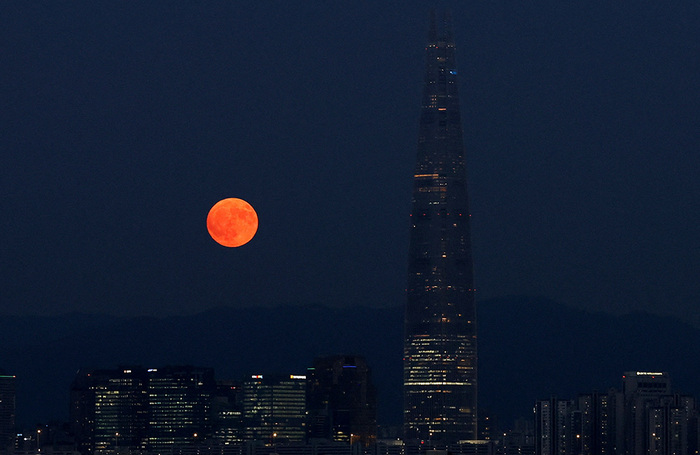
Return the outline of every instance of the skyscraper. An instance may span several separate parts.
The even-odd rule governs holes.
[[[623,378],[624,412],[624,449],[626,454],[635,455],[648,454],[651,440],[650,435],[657,432],[649,428],[650,420],[649,410],[659,404],[662,397],[671,395],[671,382],[670,375],[666,372],[629,371],[624,373]]]
[[[16,377],[13,375],[8,375],[0,370],[0,453],[6,453],[10,451],[16,433],[15,428],[16,394]]]
[[[211,426],[210,405],[215,386],[213,369],[182,366],[147,370],[141,367],[131,367],[114,369],[79,371],[71,386],[71,426],[76,438],[79,451],[83,454],[96,454],[105,452],[137,452],[147,450],[155,454],[170,452],[174,449],[199,441],[200,436],[208,434]]]
[[[169,453],[175,448],[195,443],[210,432],[211,424],[210,405],[216,386],[213,369],[189,366],[167,366],[169,367],[148,370],[148,403],[149,415],[147,444],[150,451],[155,454]]]
[[[576,453],[582,455],[603,455],[616,453],[616,446],[623,446],[616,441],[617,434],[622,432],[618,428],[621,419],[618,418],[618,412],[622,412],[623,399],[620,392],[613,388],[604,393],[595,392],[579,395],[575,407],[580,416],[578,420],[579,426],[573,428],[574,434],[573,438],[576,439]]]
[[[71,401],[70,416],[72,430],[76,438],[78,449],[82,454],[92,454],[107,451],[137,451],[145,449],[147,417],[147,385],[145,369],[138,367],[129,368],[86,370],[79,370],[71,386]]]
[[[290,442],[301,442],[305,440],[306,434],[306,375],[267,375],[256,374],[243,383],[243,405],[245,429],[245,438],[250,441],[255,440],[269,443]]]
[[[572,428],[573,418],[572,419],[574,402],[570,400],[561,400],[556,398],[552,398],[548,400],[541,400],[536,402],[534,411],[535,417],[535,453],[539,455],[566,455],[574,452],[573,450],[574,445]]]
[[[216,390],[213,397],[211,409],[212,415],[212,437],[219,445],[228,445],[240,443],[244,440],[242,384],[236,381],[224,380],[216,380]]]
[[[357,443],[367,446],[376,441],[376,392],[371,380],[371,372],[364,357],[351,355],[333,355],[314,359],[314,366],[308,369],[307,378],[307,433],[310,440],[319,439]]]
[[[412,202],[404,347],[404,431],[407,439],[417,439],[448,443],[476,437],[477,352],[476,339],[476,324],[469,214],[463,139],[458,92],[455,46],[451,24],[447,14],[439,24],[431,12],[429,39],[426,49],[426,64]]]

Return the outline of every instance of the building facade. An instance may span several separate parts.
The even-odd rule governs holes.
[[[261,441],[266,443],[275,444],[283,442],[304,442],[306,437],[306,375],[268,375],[256,374],[243,383],[243,414],[245,427],[244,431],[245,439],[249,441]]]
[[[574,433],[576,453],[582,455],[603,455],[615,453],[619,444],[615,437],[618,433],[617,425],[621,421],[619,416],[622,408],[622,394],[611,388],[607,393],[600,393],[596,391],[592,393],[579,395],[576,402],[577,417],[575,421]]]
[[[371,381],[371,372],[364,358],[359,356],[336,355],[332,356],[316,358],[313,367],[307,370],[307,432],[309,440],[321,439],[346,442],[351,444],[360,443],[366,447],[376,441],[376,417],[377,413],[376,398],[376,391]]]
[[[84,454],[89,454],[115,450],[119,448],[129,452],[145,450],[147,417],[147,382],[146,371],[142,368],[119,368],[107,370],[82,370],[78,372],[71,386],[71,400],[70,419],[72,431],[76,438],[78,450]]]
[[[213,421],[212,434],[212,438],[215,443],[219,445],[225,445],[238,444],[244,441],[243,410],[242,384],[237,381],[223,380],[217,380],[216,390],[212,402],[212,415]]]
[[[0,371],[0,453],[8,453],[11,449],[14,442],[15,434],[16,396],[16,377]]]
[[[534,410],[535,418],[535,449],[537,454],[542,455],[567,455],[573,453],[574,441],[575,436],[573,434],[572,429],[574,422],[572,411],[573,407],[573,402],[569,400],[561,400],[556,398],[552,398],[548,400],[541,400],[536,402]]]
[[[211,432],[211,415],[210,408],[215,387],[213,369],[183,366],[147,370],[141,367],[129,367],[113,369],[79,371],[71,386],[71,398],[70,421],[78,450],[84,454],[119,453],[170,453],[174,448],[189,445]]]
[[[216,387],[213,369],[188,366],[148,369],[148,431],[147,446],[150,452],[157,454],[170,453],[172,448],[196,443],[210,433],[212,425],[210,408],[213,395]]]
[[[699,453],[699,441],[698,411],[694,397],[672,392],[669,373],[635,371],[624,373],[622,380],[622,391],[612,388],[605,393],[580,394],[574,401],[552,399],[539,401],[535,404],[535,427],[536,455],[558,454],[563,455],[687,455]]]
[[[407,440],[427,440],[449,443],[476,438],[477,432],[477,342],[470,226],[463,138],[458,92],[454,39],[449,18],[439,21],[431,13],[419,131],[417,159],[413,180],[404,346],[404,432]]]

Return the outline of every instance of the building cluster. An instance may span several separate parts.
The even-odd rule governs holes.
[[[613,388],[604,393],[597,392],[579,395],[574,401],[554,398],[536,401],[534,408],[534,425],[521,427],[518,431],[505,433],[502,446],[503,454],[572,455],[679,455],[697,454],[700,449],[698,442],[699,430],[698,411],[693,397],[672,392],[669,373],[664,372],[626,372],[622,379],[622,390]]]
[[[30,434],[17,437],[12,448],[13,415],[3,451],[16,453],[61,452],[86,455],[93,454],[140,453],[146,454],[207,453],[239,453],[249,446],[271,447],[313,444],[317,445],[368,446],[376,439],[376,393],[371,380],[371,372],[363,357],[338,355],[318,358],[305,374],[268,375],[255,374],[242,381],[215,380],[213,369],[187,366],[157,368],[127,367],[108,369],[79,371],[71,385],[69,423],[59,428],[40,428]]]

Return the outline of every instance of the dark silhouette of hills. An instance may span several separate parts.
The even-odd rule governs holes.
[[[534,400],[556,396],[569,399],[594,390],[604,391],[611,387],[620,388],[623,371],[670,371],[674,390],[698,396],[699,391],[697,359],[700,352],[700,330],[675,318],[641,313],[616,316],[602,313],[592,313],[570,308],[542,298],[513,297],[482,302],[479,308],[479,325],[480,395],[482,408],[492,409],[507,422],[513,418],[530,414]]]
[[[334,308],[310,305],[261,308],[221,308],[189,316],[120,318],[101,315],[69,314],[52,317],[27,317],[7,316],[0,319],[0,368],[17,376],[18,421],[22,426],[67,417],[70,384],[78,368],[114,368],[120,365],[142,365],[148,367],[183,364],[215,367],[217,379],[241,379],[252,373],[303,373],[316,356],[341,353],[364,355],[372,368],[380,399],[380,424],[391,425],[401,422],[401,371],[403,308]],[[542,298],[510,297],[479,302],[479,391],[481,408],[494,413],[506,424],[516,417],[529,415],[534,400],[554,395],[572,399],[579,393],[619,386],[622,372],[634,370],[661,370],[670,372],[676,390],[698,396],[700,369],[695,360],[700,355],[700,330],[676,319],[640,313],[620,316],[576,310]]]

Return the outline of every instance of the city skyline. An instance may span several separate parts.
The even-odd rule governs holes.
[[[2,112],[2,235],[0,314],[57,314],[74,311],[136,315],[192,314],[211,307],[305,303],[386,306],[403,302],[411,170],[420,86],[420,63],[428,5],[421,1],[352,9],[327,5],[234,6],[224,2],[170,8],[164,1],[132,6],[82,2],[59,5],[10,2],[2,36],[8,44],[1,84],[6,105]],[[519,294],[543,296],[579,308],[619,313],[638,310],[673,315],[697,322],[698,216],[697,98],[698,5],[689,1],[663,8],[649,1],[633,6],[594,3],[557,5],[539,1],[522,5],[449,5],[459,26],[456,35],[469,163],[477,300]],[[210,241],[205,228],[206,211],[221,197],[246,197],[259,212],[261,225],[255,240],[232,254]]]
[[[270,308],[318,303],[337,308],[394,308],[407,293],[404,346],[404,427],[407,438],[453,441],[476,438],[476,283],[484,282],[483,300],[515,294],[546,297],[590,312],[670,314],[700,326],[698,271],[697,173],[698,107],[693,103],[700,67],[692,57],[700,44],[689,32],[700,19],[700,6],[684,4],[684,11],[609,7],[600,18],[590,6],[546,7],[542,4],[501,9],[497,5],[456,8],[472,41],[453,37],[451,28],[430,30],[421,117],[416,171],[403,176],[411,162],[410,125],[414,65],[403,62],[417,27],[411,21],[393,37],[379,32],[378,5],[338,23],[332,11],[308,5],[293,14],[322,13],[303,23],[278,14],[283,9],[186,6],[172,11],[159,2],[145,6],[100,8],[40,5],[12,10],[29,31],[10,30],[12,66],[26,77],[8,77],[5,147],[12,152],[3,175],[4,204],[1,315],[116,314],[122,317],[192,315],[219,308]],[[209,240],[204,223],[207,207],[224,196],[248,199],[260,214],[260,232],[250,244],[234,251],[219,248]],[[275,352],[304,322],[294,315],[260,352]],[[262,33],[248,35],[225,20],[261,17]],[[471,219],[465,181],[476,180],[475,220]],[[345,42],[343,32],[360,24],[372,32]],[[411,174],[415,182],[411,208],[403,201]],[[485,37],[490,21],[504,20],[504,28]],[[468,94],[460,104],[455,60],[460,60],[460,92]],[[406,247],[409,251],[407,287],[397,278],[406,272]],[[580,12],[601,20],[582,26]],[[382,65],[371,55],[384,45]],[[103,445],[110,446],[111,430],[101,436]],[[606,30],[591,41],[588,32]],[[88,344],[98,355],[106,347]],[[308,40],[320,30],[324,40]],[[232,317],[231,330],[243,330]],[[469,165],[464,171],[465,139]]]
[[[380,424],[401,426],[401,344],[403,329],[403,308],[374,310],[368,309],[337,310],[303,307],[291,308],[279,307],[270,314],[270,309],[222,309],[197,315],[157,319],[147,318],[122,319],[94,317],[67,324],[64,318],[24,318],[1,323],[3,340],[0,354],[5,370],[17,376],[18,421],[23,426],[67,418],[67,390],[78,368],[109,368],[125,364],[147,366],[197,364],[214,367],[218,378],[237,379],[259,372],[303,371],[311,364],[312,356],[344,352],[365,353],[374,371],[378,394],[378,415]],[[603,390],[619,381],[619,372],[631,369],[670,371],[679,389],[700,396],[697,379],[699,372],[685,360],[700,356],[700,331],[671,318],[658,318],[648,315],[618,317],[580,312],[537,300],[490,301],[480,312],[480,378],[480,405],[492,418],[494,414],[506,425],[517,417],[529,415],[533,399],[552,396],[570,397],[580,390]],[[295,315],[305,319],[296,332],[289,332],[287,321]],[[232,332],[228,321],[236,321],[246,328]],[[261,353],[272,349],[280,355],[271,358]],[[285,340],[284,346],[272,345],[280,336]],[[516,371],[520,387],[511,386]],[[232,355],[228,346],[236,346],[236,354]],[[264,327],[258,326],[263,317],[267,321]],[[126,339],[124,333],[135,334]]]
[[[8,44],[0,91],[7,102],[1,113],[3,161],[0,180],[2,199],[0,314],[50,316],[70,336],[84,339],[72,329],[87,318],[72,313],[111,313],[125,317],[195,315],[212,308],[320,303],[344,308],[402,305],[404,297],[410,190],[427,4],[407,2],[399,10],[383,4],[355,10],[312,5],[235,7],[223,2],[170,8],[164,1],[135,6],[81,2],[61,5],[10,3],[2,36]],[[697,59],[698,5],[688,1],[666,9],[647,1],[637,5],[552,5],[539,1],[523,5],[451,5],[459,27],[456,35],[471,184],[477,300],[513,294],[540,295],[589,312],[670,314],[697,325],[697,198]],[[206,211],[219,197],[247,197],[260,212],[262,226],[254,242],[232,253],[210,242],[205,226]],[[66,340],[35,333],[38,345],[49,339],[60,347]],[[284,334],[303,324],[291,314]],[[92,352],[82,362],[97,361]],[[11,350],[5,357],[18,363]]]
[[[212,368],[187,366],[150,368],[122,366],[109,369],[79,371],[71,388],[71,421],[55,421],[37,424],[33,430],[17,433],[18,448],[26,454],[44,447],[83,453],[117,450],[157,453],[175,448],[198,447],[204,451],[238,450],[242,447],[288,447],[293,450],[337,443],[337,447],[348,447],[356,443],[369,451],[374,443],[396,445],[396,430],[385,432],[381,442],[364,431],[374,426],[368,376],[353,368],[367,366],[360,356],[334,356],[316,360],[307,375],[289,374],[282,375],[254,374],[241,381],[215,379]],[[514,427],[500,427],[497,419],[491,421],[482,437],[503,446],[474,441],[448,442],[451,449],[469,451],[468,446],[481,446],[489,454],[523,453],[596,455],[600,453],[658,454],[694,452],[698,439],[696,398],[672,385],[669,373],[662,371],[628,371],[617,375],[622,388],[609,384],[605,392],[578,389],[576,399],[557,398],[537,399],[529,425],[523,426],[523,418],[516,421]],[[339,412],[331,420],[339,431],[334,436],[306,433],[309,425],[322,422],[308,412],[314,404]],[[439,447],[447,441],[421,441],[420,448],[404,438],[402,454]],[[14,399],[14,386],[3,383],[3,400]],[[330,369],[314,378],[314,370],[320,367],[319,360]],[[9,408],[5,407],[2,418],[6,435]],[[359,434],[343,432],[351,428],[360,430]],[[309,400],[318,391],[320,401]],[[319,390],[313,387],[325,383]]]

